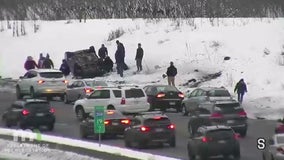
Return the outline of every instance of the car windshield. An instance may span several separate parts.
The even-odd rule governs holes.
[[[232,139],[234,136],[233,132],[231,131],[233,130],[224,129],[220,129],[218,130],[214,130],[207,132],[207,136],[215,140],[219,140]]]
[[[277,136],[277,143],[280,144],[284,144],[284,136]]]
[[[225,103],[223,104],[216,104],[215,109],[215,110],[220,111],[221,111],[221,113],[225,114],[229,113],[233,114],[231,113],[240,113],[238,112],[243,111],[243,109],[240,105],[239,103]]]
[[[170,120],[168,118],[164,117],[158,117],[154,118],[150,118],[145,120],[144,123],[145,125],[149,126],[164,125],[168,125],[170,124]]]
[[[158,92],[165,92],[176,91],[174,92],[178,91],[176,87],[172,86],[158,86],[157,89]]]
[[[103,81],[86,81],[86,83],[87,85],[92,87],[97,86],[108,86],[107,83],[106,83]]]
[[[46,78],[62,78],[63,77],[63,73],[59,72],[43,72],[39,73],[41,77]]]
[[[45,110],[50,108],[50,107],[49,103],[43,102],[38,102],[36,103],[27,103],[25,106],[26,109],[34,111],[37,110]]]
[[[130,90],[125,90],[126,99],[127,98],[136,98],[145,97],[145,95],[142,89],[128,89]]]
[[[213,90],[208,92],[208,96],[213,97],[230,97],[231,96],[229,92],[226,90]]]

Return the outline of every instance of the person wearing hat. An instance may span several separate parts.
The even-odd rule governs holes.
[[[166,76],[167,74],[168,80],[168,85],[176,86],[175,85],[175,77],[177,74],[177,70],[173,63],[174,62],[170,62],[170,65],[167,69]]]
[[[245,81],[244,83],[244,79],[240,79],[240,80],[236,85],[234,89],[234,94],[237,90],[238,98],[238,100],[241,104],[243,101],[243,97],[244,95],[247,91],[247,87]]]

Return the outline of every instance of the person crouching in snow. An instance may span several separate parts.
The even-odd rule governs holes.
[[[27,71],[31,69],[39,68],[35,61],[34,61],[32,56],[28,56],[26,61],[24,65],[24,67]]]

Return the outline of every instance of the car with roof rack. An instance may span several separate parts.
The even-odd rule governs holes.
[[[147,97],[143,89],[138,86],[129,85],[126,85],[122,86],[113,86],[101,87],[89,95],[82,99],[75,101],[73,109],[78,119],[81,120],[85,119],[87,114],[93,112],[94,108],[94,106],[103,106],[107,109],[117,110],[125,114],[139,113],[140,112],[148,111],[150,107],[149,103],[147,101]]]
[[[128,147],[132,147],[145,148],[149,145],[154,144],[158,144],[162,145],[166,143],[170,145],[170,147],[175,147],[176,145],[175,132],[175,124],[173,124],[167,116],[162,112],[142,112],[138,114],[134,116],[134,117],[131,121],[131,125],[127,128],[125,129],[124,138],[125,146]]]
[[[239,135],[235,133],[233,129],[231,127],[219,125],[215,125],[217,126],[201,126],[198,128],[196,133],[190,136],[188,140],[187,149],[188,155],[190,160],[194,160],[198,157],[202,160],[206,160],[211,157],[216,156],[222,156],[226,160],[230,159],[231,155],[234,159],[239,160],[241,156],[240,151]]]
[[[210,102],[224,100],[233,100],[232,96],[231,95],[227,89],[223,87],[201,87],[193,90],[186,95],[181,104],[182,110],[182,114],[186,116],[190,114],[195,114],[192,112],[198,111],[198,108],[199,104],[206,102]]]
[[[49,102],[45,100],[37,99],[25,99],[21,100],[18,100],[12,103],[10,107],[6,109],[2,116],[2,121],[4,122],[5,126],[10,127],[19,125],[20,129],[25,129],[30,127],[34,127],[37,128],[41,126],[47,126],[47,129],[51,131],[52,130],[54,129],[55,119],[55,108],[51,107]]]
[[[92,93],[92,92],[98,88],[108,86],[108,85],[105,81],[101,80],[91,79],[76,79],[74,80],[70,80],[67,85],[66,88],[64,95],[64,101],[66,104],[72,102],[73,102]]]
[[[24,76],[21,76],[16,85],[16,94],[18,99],[22,99],[25,95],[29,95],[33,98],[44,97],[48,97],[46,98],[51,99],[53,97],[58,96],[63,100],[65,90],[67,82],[68,82],[61,71],[56,69],[32,69],[28,71],[27,71]]]

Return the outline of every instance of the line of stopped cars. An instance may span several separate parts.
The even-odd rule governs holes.
[[[82,138],[94,137],[98,137],[94,132],[93,116],[94,106],[105,106],[105,121],[106,133],[101,137],[123,135],[126,147],[133,147],[144,148],[151,144],[167,144],[172,147],[176,147],[176,127],[165,113],[169,109],[173,109],[184,116],[188,116],[188,127],[189,136],[187,148],[189,158],[194,159],[198,158],[205,159],[215,156],[221,155],[225,157],[232,156],[237,159],[240,159],[240,148],[238,140],[239,136],[245,137],[247,132],[248,125],[246,112],[239,102],[233,99],[228,90],[222,87],[203,87],[197,88],[185,94],[174,86],[155,84],[142,87],[130,85],[118,86],[109,86],[108,83],[94,79],[73,79],[68,82],[60,71],[53,69],[36,69],[28,71],[22,78],[21,76],[16,86],[16,94],[20,102],[24,104],[33,101],[47,104],[43,112],[38,108],[44,108],[43,105],[35,105],[37,109],[27,108],[28,104],[18,108],[13,105],[3,114],[2,118],[7,126],[15,125],[20,122],[22,128],[33,126],[45,125],[52,131],[55,122],[54,109],[50,107],[49,102],[36,99],[43,96],[50,99],[57,95],[66,103],[73,103],[73,109],[78,120],[80,120],[80,133]],[[23,123],[21,119],[25,115],[33,115],[33,121],[38,121],[40,117],[44,122],[37,124],[33,124]],[[30,95],[32,99],[28,100],[22,99],[26,95]],[[48,116],[53,117],[47,122],[44,121]],[[38,111],[33,114],[34,109]]]

